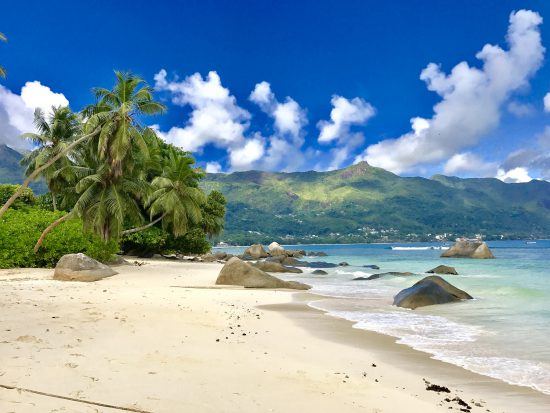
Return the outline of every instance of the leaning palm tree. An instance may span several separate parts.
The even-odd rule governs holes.
[[[201,207],[205,201],[204,193],[198,186],[198,180],[200,176],[191,166],[195,160],[173,148],[169,153],[161,175],[153,179],[152,183],[153,191],[148,201],[151,220],[147,225],[125,231],[121,234],[126,235],[144,230],[162,221],[162,225],[165,229],[169,229],[176,237],[185,234],[189,227],[197,224],[202,220]]]
[[[26,166],[25,174],[28,176],[41,166],[46,163],[60,152],[64,152],[65,148],[81,133],[81,123],[80,118],[67,107],[53,107],[51,115],[47,119],[42,109],[36,109],[35,114],[34,123],[37,133],[28,133],[23,135],[34,143],[35,149],[29,153],[22,159],[21,163]],[[40,174],[45,180],[48,187],[52,195],[53,209],[57,211],[56,197],[67,185],[66,181],[58,171],[69,164],[68,155],[64,155],[48,167],[42,170]]]
[[[6,78],[7,73],[4,67],[0,66],[0,77]],[[4,34],[0,32],[0,41],[7,42],[7,38]]]
[[[39,176],[46,169],[62,157],[67,155],[78,145],[93,138],[93,144],[97,146],[100,159],[107,164],[113,177],[122,176],[123,164],[127,161],[132,162],[131,149],[133,144],[139,145],[142,150],[146,152],[147,147],[143,134],[146,129],[140,126],[138,119],[140,115],[149,114],[156,114],[164,112],[165,106],[153,100],[151,88],[147,86],[143,80],[131,74],[115,72],[117,82],[112,90],[100,88],[95,90],[95,94],[98,101],[84,110],[83,115],[86,120],[83,130],[83,134],[43,165],[33,171],[17,190],[0,209],[0,218],[31,182]]]

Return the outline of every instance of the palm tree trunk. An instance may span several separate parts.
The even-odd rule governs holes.
[[[53,164],[59,159],[66,154],[76,146],[81,143],[97,134],[100,131],[97,128],[95,131],[76,140],[64,149],[43,165],[36,169],[27,177],[23,183],[0,209],[0,219],[3,215],[13,203],[22,193],[29,185],[33,181],[39,176],[42,171],[46,169]]]
[[[72,211],[58,219],[51,224],[43,231],[34,248],[34,252],[37,253],[41,246],[44,240],[48,234],[50,232],[56,227],[60,224],[65,221],[72,216]]]
[[[53,210],[56,211],[57,211],[57,206],[56,197],[54,192],[51,192],[52,196],[52,200]]]
[[[163,215],[151,222],[143,226],[123,231],[120,235],[126,235],[139,232],[143,230],[147,229],[153,226],[157,223],[161,221],[166,215],[167,214],[163,214]]]

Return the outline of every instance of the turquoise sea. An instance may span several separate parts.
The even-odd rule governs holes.
[[[328,275],[311,275],[312,269],[306,267],[304,274],[281,276],[313,285],[312,292],[325,297],[309,303],[313,307],[327,311],[329,315],[353,321],[355,328],[370,330],[396,337],[398,342],[431,354],[434,358],[452,363],[473,371],[514,384],[530,387],[550,395],[550,240],[540,240],[535,242],[515,241],[501,241],[487,242],[497,259],[492,260],[440,259],[441,247],[452,245],[436,243],[328,245],[284,246],[289,249],[303,249],[307,251],[325,251],[328,257],[308,257],[309,261],[348,262],[350,266],[327,269]],[[471,294],[476,299],[459,303],[424,307],[413,311],[392,306],[393,296],[402,289],[407,288],[425,276],[425,272],[441,263],[455,267],[460,275],[442,276],[448,281]],[[406,277],[389,277],[368,281],[351,281],[355,277],[390,271],[412,272],[418,275]],[[224,248],[226,252],[241,253],[245,248]],[[371,264],[379,265],[380,271],[362,267]]]

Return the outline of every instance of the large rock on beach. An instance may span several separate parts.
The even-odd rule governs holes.
[[[53,280],[91,282],[115,275],[118,273],[108,266],[97,261],[81,253],[69,254],[62,256],[55,267]]]
[[[466,292],[455,287],[439,276],[428,276],[414,284],[413,286],[399,292],[394,298],[393,304],[400,307],[412,309],[424,306],[449,303],[473,298]]]
[[[253,258],[251,259],[257,259],[264,258],[268,257],[268,253],[265,250],[261,244],[254,244],[245,250],[244,255],[245,256],[249,256]]]
[[[307,290],[312,287],[298,282],[289,281],[285,281],[268,274],[267,273],[236,257],[233,257],[226,263],[220,272],[216,281],[217,285],[237,285],[249,288],[285,288],[292,289]]]
[[[458,240],[452,247],[442,253],[440,257],[453,258],[464,258],[487,259],[491,259],[495,258],[491,251],[485,242],[477,240]]]
[[[299,268],[293,267],[285,266],[278,262],[270,261],[258,261],[252,265],[263,271],[268,272],[292,273],[303,273]]]
[[[458,273],[454,267],[452,267],[444,265],[440,265],[426,272],[429,273],[433,274],[452,275],[458,275]]]

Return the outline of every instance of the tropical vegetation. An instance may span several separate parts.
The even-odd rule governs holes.
[[[77,226],[96,248],[100,245],[110,254],[113,243],[127,251],[135,244],[141,246],[141,252],[205,252],[211,248],[207,239],[220,234],[223,229],[225,210],[225,199],[220,192],[205,194],[198,182],[205,176],[201,169],[194,167],[194,159],[190,154],[162,141],[152,129],[142,123],[146,116],[165,112],[165,106],[154,100],[153,91],[142,79],[130,73],[115,72],[115,84],[112,89],[100,88],[94,89],[95,102],[76,114],[67,107],[53,107],[49,116],[40,110],[35,111],[35,131],[22,136],[32,141],[34,149],[21,160],[26,178],[22,185],[0,186],[0,199],[3,205],[0,211],[0,224],[5,236],[0,236],[0,245],[7,255],[14,248],[23,248],[25,254],[35,253],[35,259],[28,262],[38,265],[50,265],[52,255],[49,250],[61,232]],[[8,234],[27,217],[34,229],[26,234],[24,244],[11,242]],[[28,186],[37,180],[44,180],[49,193],[36,198]],[[28,248],[27,241],[34,237],[33,248]],[[9,265],[9,261],[4,260],[0,266]],[[39,210],[52,212],[40,215]],[[16,265],[27,265],[23,262],[18,260]]]

